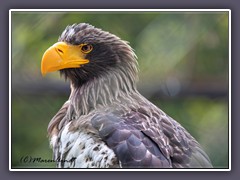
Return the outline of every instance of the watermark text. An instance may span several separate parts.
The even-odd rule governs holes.
[[[67,162],[71,163],[75,161],[76,158],[73,158],[69,160],[61,159],[60,158],[53,160],[55,159],[47,159],[40,157],[33,157],[29,155],[25,155],[27,156],[22,156],[20,159],[20,163],[63,163]]]

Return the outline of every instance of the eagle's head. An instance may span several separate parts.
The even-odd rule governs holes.
[[[83,23],[78,24],[74,24],[66,27],[62,34],[59,38],[58,42],[49,48],[44,54],[42,60],[41,67],[41,71],[44,76],[46,73],[59,70],[61,74],[72,82],[73,86],[77,87],[82,85],[87,82],[100,77],[109,76],[114,72],[119,75],[123,75],[133,82],[137,81],[136,80],[137,74],[137,64],[136,57],[132,49],[127,42],[122,40],[118,37],[108,32],[104,31],[89,24]]]

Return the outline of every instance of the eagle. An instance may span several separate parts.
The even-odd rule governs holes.
[[[70,82],[71,92],[69,98],[51,120],[48,126],[48,134],[51,148],[53,149],[53,157],[58,168],[212,168],[211,161],[198,142],[176,121],[148,100],[137,91],[138,71],[137,57],[127,41],[122,40],[115,35],[87,23],[80,23],[67,26],[56,43],[46,50],[42,57],[41,66],[41,72],[43,76],[49,72],[60,71],[60,75]]]

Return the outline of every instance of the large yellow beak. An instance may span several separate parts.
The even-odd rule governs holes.
[[[85,60],[86,54],[82,53],[80,49],[81,47],[82,46],[73,45],[69,45],[63,42],[58,42],[45,51],[45,52],[42,58],[41,67],[41,71],[42,75],[44,75],[50,72],[51,72],[67,68],[77,68],[84,64],[86,64],[90,61],[86,59]]]

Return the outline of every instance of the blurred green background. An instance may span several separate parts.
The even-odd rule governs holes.
[[[48,168],[55,167],[54,163],[30,162],[30,158],[52,159],[52,151],[49,147],[47,132],[48,123],[62,105],[68,98],[70,92],[69,83],[60,78],[58,72],[52,73],[43,78],[40,72],[41,58],[45,50],[55,42],[67,25],[75,23],[86,22],[110,32],[130,42],[138,57],[140,70],[138,88],[141,93],[184,126],[200,143],[210,157],[215,168],[228,168],[228,71],[229,67],[228,30],[228,12],[12,12],[11,20],[12,74],[11,152],[12,168]]]

